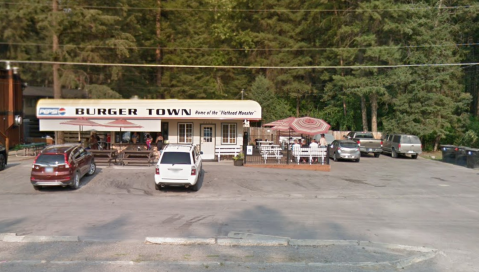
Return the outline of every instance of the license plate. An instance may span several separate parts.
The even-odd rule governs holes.
[[[373,149],[369,148],[368,151],[373,151]]]
[[[45,170],[46,173],[52,173],[53,172],[53,168],[51,167],[46,167]]]
[[[408,151],[408,153],[416,153],[413,151]]]

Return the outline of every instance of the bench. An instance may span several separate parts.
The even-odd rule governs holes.
[[[215,154],[216,154],[218,158],[218,163],[220,160],[221,155],[232,155],[236,156],[238,154],[242,152],[241,147],[242,146],[234,145],[217,145],[215,149]]]
[[[114,159],[115,163],[117,162],[118,153],[119,152],[115,149],[111,149],[113,150],[89,150],[93,155],[96,163],[108,163],[109,167]]]
[[[321,161],[323,165],[325,161],[325,157],[327,156],[327,147],[320,147],[316,148],[293,148],[292,153],[293,157],[296,157],[296,160],[299,165],[301,158],[307,157],[309,160],[309,164],[312,164],[313,158],[321,158]]]
[[[145,164],[149,166],[151,165],[154,160],[154,152],[151,150],[133,151],[135,150],[124,150],[119,157],[120,161],[120,164],[124,165],[133,164]]]
[[[20,148],[24,149],[24,156],[27,156],[27,154],[32,154],[30,155],[35,156],[42,150],[46,147],[46,143],[32,143],[28,144],[22,144],[21,143]]]
[[[280,147],[273,147],[269,148],[262,148],[261,153],[261,155],[265,161],[265,165],[267,163],[267,159],[270,158],[274,158],[278,160],[278,164],[279,163],[283,156],[282,151]]]

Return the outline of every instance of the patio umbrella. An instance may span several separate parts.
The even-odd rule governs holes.
[[[80,118],[73,120],[62,122],[60,124],[74,125],[78,125],[79,127],[78,140],[81,141],[81,132],[83,128],[83,126],[103,126],[103,125],[96,122],[90,120],[86,118],[82,117],[83,118]]]
[[[290,126],[294,131],[298,133],[312,135],[328,133],[330,126],[328,123],[321,119],[309,117],[300,117],[302,118],[297,118],[293,120],[290,124]]]
[[[120,136],[121,137],[122,127],[123,128],[142,128],[143,126],[133,123],[125,119],[117,119],[117,120],[109,122],[104,125],[106,127],[114,127],[119,128]],[[121,152],[122,140],[120,137],[120,150]]]
[[[274,121],[266,124],[263,126],[268,127],[273,127],[277,126],[282,125],[285,123],[289,123],[293,121],[296,118],[294,117],[290,117],[283,119]]]

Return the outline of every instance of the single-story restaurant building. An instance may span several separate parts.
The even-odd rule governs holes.
[[[166,142],[173,143],[182,143],[199,145],[205,159],[214,159],[216,145],[243,145],[243,124],[248,122],[261,120],[261,107],[256,101],[246,100],[181,100],[169,99],[165,100],[141,99],[40,99],[37,104],[36,114],[39,121],[39,131],[94,131],[104,139],[110,138],[111,144],[131,144],[133,134],[138,135],[138,139],[135,145],[145,143],[145,139],[148,134],[155,140],[157,136],[161,134]],[[100,126],[81,126],[64,123],[83,118],[100,124]],[[132,127],[107,127],[107,123],[121,119],[133,123]]]

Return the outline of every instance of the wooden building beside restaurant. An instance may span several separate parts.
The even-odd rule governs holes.
[[[22,125],[23,117],[23,85],[20,77],[16,71],[16,68],[11,69],[7,63],[7,69],[0,69],[0,142],[9,149],[23,142],[24,140]]]

